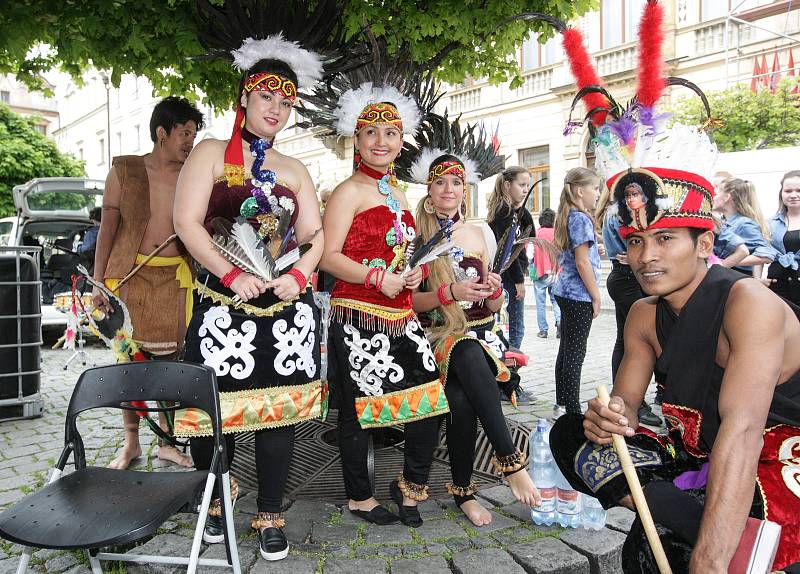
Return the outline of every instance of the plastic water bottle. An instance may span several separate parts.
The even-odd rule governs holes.
[[[569,527],[576,528],[580,526],[582,521],[582,514],[581,495],[578,491],[574,490],[556,466],[557,477],[556,481],[557,491],[557,496],[556,507],[558,523],[565,528]]]
[[[538,525],[553,525],[556,521],[556,470],[548,442],[549,437],[547,420],[539,419],[537,427],[532,436],[531,442],[532,458],[531,477],[541,496],[542,502],[540,506],[531,508],[531,516],[534,523]]]
[[[605,526],[606,518],[606,511],[597,499],[586,495],[582,495],[583,509],[583,527],[590,530],[600,530]]]

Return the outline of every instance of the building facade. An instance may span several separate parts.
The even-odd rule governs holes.
[[[0,103],[9,107],[11,111],[21,115],[36,118],[36,129],[44,135],[50,136],[59,123],[59,114],[56,100],[45,95],[41,92],[29,90],[26,85],[15,79],[13,75],[0,75]],[[53,86],[44,80],[46,87],[52,90]]]

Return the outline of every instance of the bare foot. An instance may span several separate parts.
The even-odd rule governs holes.
[[[132,446],[125,444],[119,454],[108,466],[108,468],[115,469],[120,469],[122,470],[127,469],[132,461],[138,458],[142,455],[142,451],[139,445]]]
[[[370,498],[362,501],[348,500],[348,508],[351,510],[356,510],[367,511],[367,512],[380,505],[380,504],[374,497],[370,497]]]
[[[528,506],[539,506],[542,502],[540,493],[533,483],[529,474],[523,469],[505,477],[508,482],[514,497],[521,503]]]
[[[492,520],[491,513],[476,500],[469,500],[460,505],[461,510],[465,514],[472,524],[479,527],[490,524]]]
[[[187,468],[191,468],[195,465],[190,457],[182,453],[176,448],[170,445],[159,446],[159,449],[157,455],[158,459],[172,462],[180,466]]]

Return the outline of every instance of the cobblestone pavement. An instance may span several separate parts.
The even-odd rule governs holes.
[[[609,513],[608,526],[599,532],[535,527],[530,520],[529,510],[515,502],[508,487],[501,485],[478,492],[481,502],[494,513],[492,524],[479,528],[471,527],[450,499],[426,501],[421,508],[425,524],[417,530],[397,525],[382,528],[364,523],[345,510],[330,503],[302,500],[291,503],[286,513],[287,533],[291,543],[291,555],[284,561],[269,564],[258,556],[257,540],[249,527],[249,516],[256,512],[254,492],[246,493],[236,505],[236,523],[243,571],[258,574],[278,572],[309,573],[460,573],[498,572],[512,573],[607,574],[620,572],[620,549],[633,514],[618,508]],[[63,419],[72,388],[83,366],[75,362],[66,371],[61,368],[69,355],[64,351],[52,351],[46,344],[42,350],[42,390],[46,403],[42,418],[0,422],[0,509],[9,506],[44,483],[47,471],[61,452],[63,437]],[[550,338],[536,338],[535,308],[526,306],[527,335],[522,349],[532,358],[529,366],[520,370],[524,387],[536,397],[535,403],[517,408],[505,406],[507,417],[529,425],[540,416],[551,416],[554,393],[553,371],[558,346],[551,320]],[[594,395],[594,386],[610,380],[610,356],[615,334],[614,315],[605,310],[592,327],[584,369],[581,397],[584,401]],[[117,411],[91,411],[82,420],[81,431],[85,438],[88,464],[106,465],[122,443],[121,420]],[[145,546],[148,553],[187,554],[196,515],[182,514],[174,516]],[[39,572],[79,574],[90,571],[83,554],[39,549],[33,556],[32,567]],[[145,453],[135,466],[141,469],[162,469],[167,465],[156,458],[157,443],[151,432],[141,429]],[[14,573],[20,548],[0,540],[0,574]],[[174,567],[104,564],[104,570],[163,573],[180,570]],[[94,344],[88,350],[91,360],[101,365],[110,361],[110,352]],[[205,557],[223,557],[224,549],[220,545],[203,548]]]

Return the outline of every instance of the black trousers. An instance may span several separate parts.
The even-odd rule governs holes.
[[[293,452],[295,434],[294,425],[260,430],[255,432],[255,457],[258,485],[257,503],[258,511],[276,513],[282,511],[283,496]],[[213,437],[196,437],[191,439],[191,453],[197,470],[206,470],[210,468],[213,452]],[[235,451],[234,434],[226,434],[225,439],[229,461],[233,462]],[[217,486],[215,486],[215,496],[219,496]]]
[[[370,482],[367,463],[370,429],[362,429],[357,419],[352,385],[348,377],[335,377],[333,381],[336,386],[339,400],[338,436],[346,494],[349,499],[356,501],[363,501],[373,496],[373,490]],[[436,416],[404,424],[404,465],[403,476],[406,481],[420,485],[427,483],[433,458],[433,453],[438,441],[438,431],[441,417]]]
[[[556,397],[556,404],[565,407],[568,413],[581,413],[580,401],[579,397],[582,367],[586,352],[587,342],[593,319],[592,302],[581,301],[555,296],[562,313],[561,324],[562,331],[555,369]]]
[[[485,352],[478,341],[466,339],[457,343],[451,353],[447,379],[445,390],[451,412],[447,416],[447,440],[453,485],[466,487],[470,484],[473,470],[475,445],[477,437],[477,420],[479,419],[497,455],[501,456],[513,454],[515,449],[500,403],[500,394],[493,370],[489,365]],[[466,499],[456,496],[457,502],[461,503]]]
[[[769,286],[773,292],[796,305],[800,306],[800,271],[795,271],[789,268],[784,268],[778,262],[774,262],[769,266],[768,273],[768,277],[776,281]]]
[[[624,354],[624,328],[627,317],[633,303],[645,296],[630,267],[613,261],[611,271],[607,279],[607,290],[615,304],[616,338],[612,354],[612,380],[616,379],[616,374]]]

